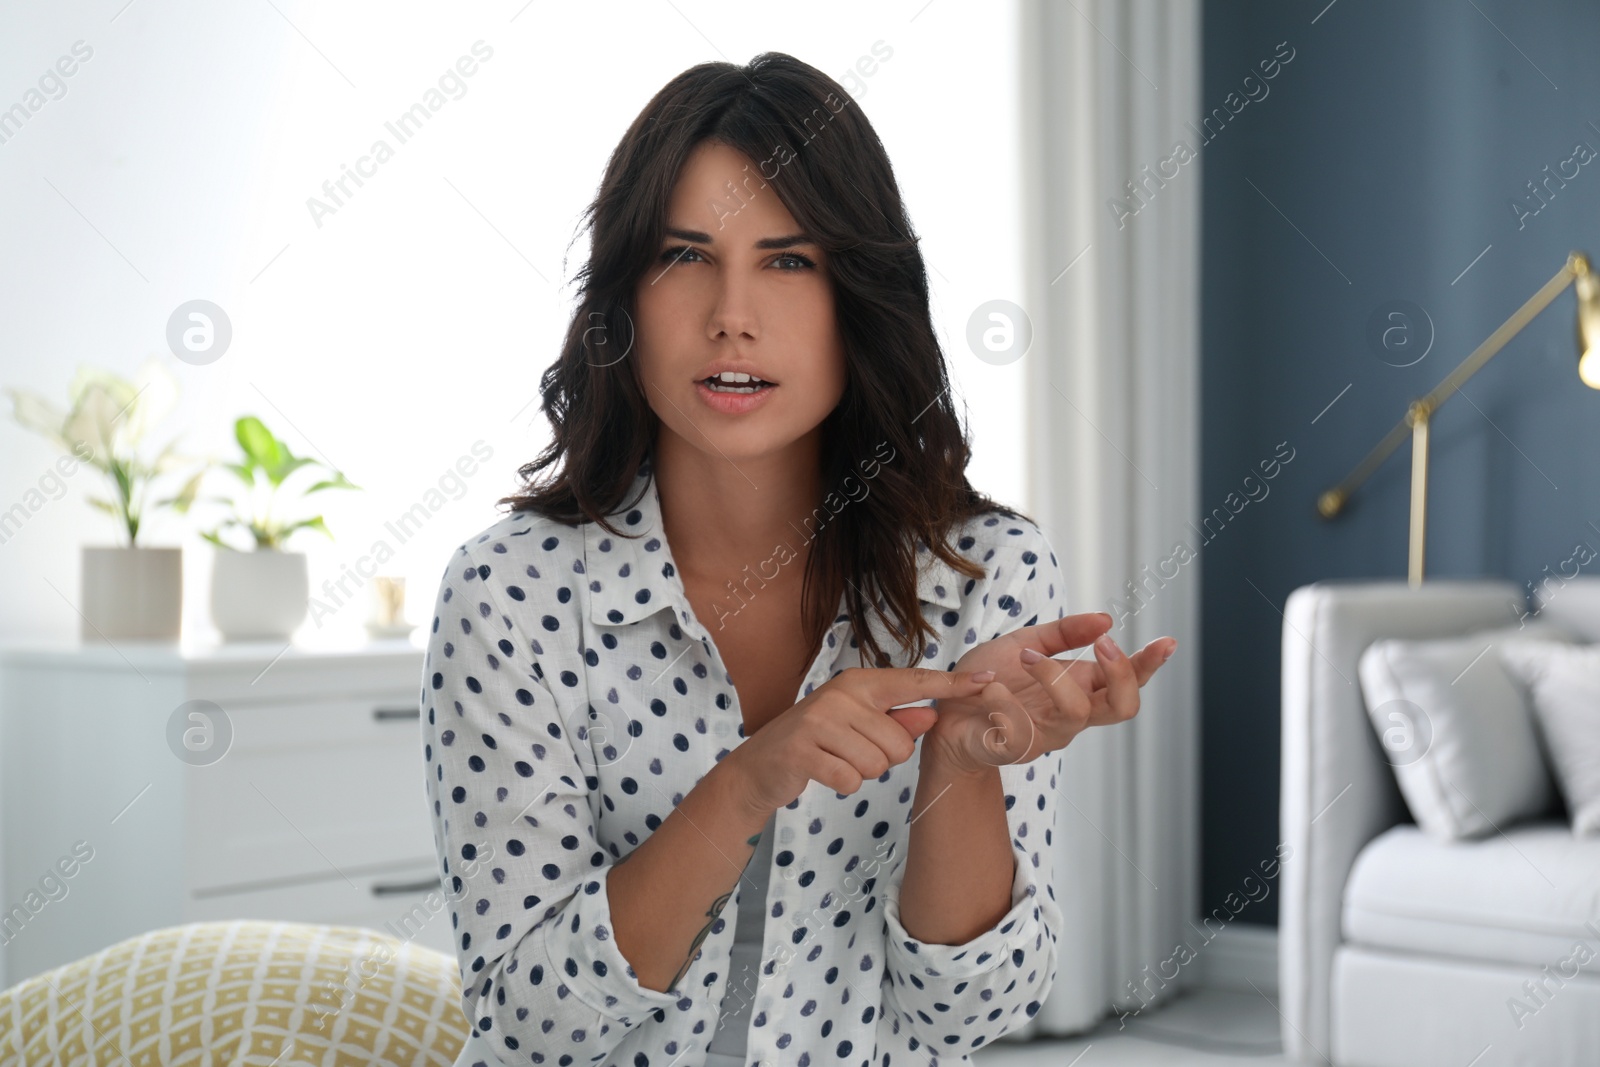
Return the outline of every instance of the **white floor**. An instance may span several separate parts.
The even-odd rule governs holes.
[[[972,1055],[976,1067],[1236,1067],[1277,1067],[1295,1062],[1281,1056],[1280,1020],[1275,1003],[1259,993],[1202,987],[1180,995],[1168,1005],[1127,1019],[1124,1026],[1112,1015],[1093,1031],[1072,1039],[1022,1043],[999,1042]]]

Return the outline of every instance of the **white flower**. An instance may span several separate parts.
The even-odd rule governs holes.
[[[74,380],[73,407],[61,431],[71,449],[75,450],[80,443],[87,444],[92,451],[94,464],[104,468],[116,453],[116,423],[129,401],[123,391],[116,389],[114,384],[101,381],[82,381]]]
[[[177,408],[179,387],[177,380],[158,358],[150,357],[143,365],[133,383],[137,400],[124,418],[127,425],[124,429],[125,439],[130,448],[136,448],[150,430],[168,417]]]
[[[65,450],[71,450],[71,443],[66,440],[63,433],[66,417],[56,406],[36,394],[8,387],[5,391],[13,399],[13,414],[16,421],[23,426],[48,437]]]

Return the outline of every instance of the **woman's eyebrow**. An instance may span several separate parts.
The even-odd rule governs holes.
[[[800,233],[784,236],[763,238],[756,241],[753,247],[759,250],[769,250],[786,248],[801,244],[817,244],[808,234]],[[703,244],[714,244],[712,238],[706,232],[669,227],[665,230],[668,237]]]

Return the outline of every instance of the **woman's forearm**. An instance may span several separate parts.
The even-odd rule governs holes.
[[[645,840],[610,871],[608,890],[616,946],[628,960],[642,986],[657,991],[671,991],[688,967],[716,919],[721,914],[754,851],[770,813],[753,809],[741,784],[735,749],[713,767]]]
[[[900,890],[900,920],[907,933],[928,944],[961,945],[994,926],[1010,910],[1015,863],[999,768],[991,766],[976,776],[950,772],[932,757],[920,760],[906,863]]]

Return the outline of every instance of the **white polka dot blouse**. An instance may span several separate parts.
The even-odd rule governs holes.
[[[572,528],[530,512],[511,512],[454,551],[438,590],[420,691],[427,794],[474,1045],[491,1047],[505,1064],[703,1066],[727,988],[739,896],[730,898],[672,991],[643,987],[612,937],[607,875],[745,735],[737,696],[709,630],[694,616],[665,539],[655,482],[647,460],[614,517],[622,539],[589,522]],[[776,816],[763,951],[747,1034],[747,1064],[812,1067],[970,1064],[969,1053],[1028,1023],[1054,981],[1061,916],[1049,874],[1063,751],[1000,771],[1015,862],[1011,908],[992,928],[957,946],[920,942],[900,925],[898,903],[918,768],[917,755],[845,795],[814,781]],[[997,511],[970,519],[951,542],[987,571],[987,579],[968,579],[922,548],[918,585],[922,609],[939,636],[908,659],[886,632],[873,631],[896,665],[951,669],[967,649],[1011,630],[1065,615],[1062,572],[1043,532],[1031,522]],[[866,666],[842,604],[795,701],[848,667]]]

